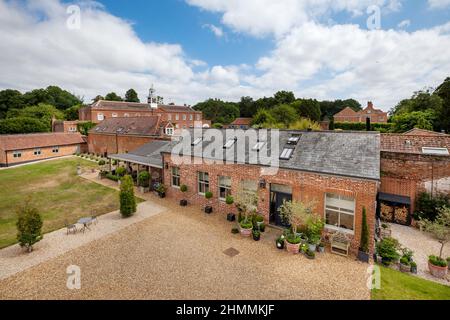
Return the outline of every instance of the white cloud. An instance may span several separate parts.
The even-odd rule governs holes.
[[[397,26],[402,29],[409,27],[411,25],[411,21],[407,19],[408,20],[404,20],[400,22]]]
[[[222,28],[220,27],[218,27],[212,24],[206,24],[202,27],[209,29],[216,37],[220,38],[224,36],[224,32]]]
[[[442,9],[450,6],[450,0],[428,0],[429,7],[432,9]]]

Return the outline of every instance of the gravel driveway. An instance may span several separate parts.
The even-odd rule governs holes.
[[[203,214],[198,208],[188,207],[182,210],[168,200],[153,199],[155,206],[166,206],[166,211],[57,257],[8,278],[0,281],[0,299],[228,299],[370,299],[370,293],[366,286],[366,272],[368,265],[357,262],[350,258],[345,258],[327,253],[319,255],[316,260],[311,261],[301,256],[293,256],[275,248],[274,240],[280,231],[268,228],[261,242],[231,234],[231,225],[224,217],[214,214],[210,216]],[[81,290],[69,290],[66,286],[67,278],[66,269],[70,264],[81,267]],[[231,247],[239,251],[238,256],[230,257],[223,252]]]

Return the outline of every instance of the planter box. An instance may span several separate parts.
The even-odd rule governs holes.
[[[292,244],[286,241],[285,240],[285,245],[288,252],[294,254],[298,254],[300,249],[300,243],[298,244]]]
[[[250,229],[245,229],[241,227],[240,228],[240,232],[242,236],[246,237],[250,237],[252,234],[252,228]]]
[[[448,272],[448,268],[447,266],[443,267],[436,266],[428,262],[429,270],[432,275],[437,278],[445,278]]]
[[[211,214],[213,212],[213,208],[210,206],[206,206],[204,210],[206,212],[204,213]]]
[[[360,251],[359,249],[358,254],[358,260],[362,262],[369,263],[369,261],[370,255],[367,253],[363,251]]]
[[[252,234],[253,240],[256,241],[260,241],[260,235],[256,236]]]
[[[408,273],[411,272],[411,266],[402,264],[401,262],[399,265],[399,270],[404,273]]]

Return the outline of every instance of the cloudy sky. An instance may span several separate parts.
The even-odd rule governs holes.
[[[129,88],[135,88],[143,100],[151,83],[167,102],[192,104],[210,97],[237,101],[242,96],[270,96],[278,90],[293,90],[297,96],[322,99],[354,98],[364,104],[370,99],[380,108],[388,110],[400,100],[423,88],[436,86],[450,74],[450,0],[244,0],[133,0],[69,1],[55,0],[0,0],[0,88],[15,88],[22,91],[54,84],[80,95],[87,102],[96,95],[114,91],[122,95]]]

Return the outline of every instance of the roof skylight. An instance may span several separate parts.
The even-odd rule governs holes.
[[[294,149],[288,148],[284,148],[280,156],[280,159],[283,160],[288,160],[292,157]]]
[[[435,155],[448,155],[450,154],[448,149],[446,148],[427,147],[424,147],[423,146],[422,151],[424,154]]]
[[[237,139],[230,139],[225,143],[224,147],[225,149],[229,149],[230,148],[235,144],[236,140]]]
[[[265,142],[258,142],[257,144],[253,146],[252,150],[255,151],[260,151],[265,144]]]

